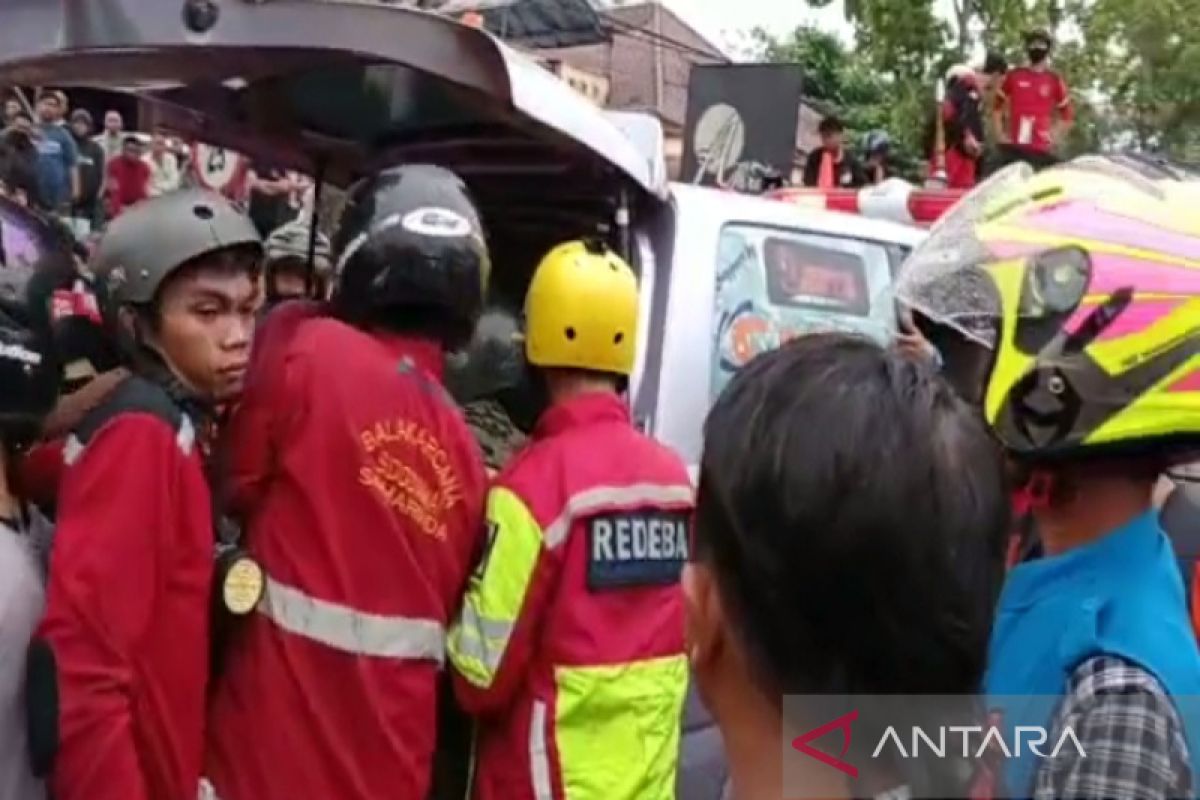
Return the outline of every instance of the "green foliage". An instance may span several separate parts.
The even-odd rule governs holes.
[[[859,143],[868,131],[879,129],[887,130],[892,136],[894,158],[909,176],[914,178],[919,161],[920,141],[925,119],[932,112],[934,101],[932,85],[927,88],[918,83],[905,81],[859,56],[857,50],[851,51],[835,35],[804,25],[785,38],[775,39],[760,29],[754,33],[761,54],[768,62],[800,64],[805,74],[805,94],[814,107],[824,114],[836,114],[846,124],[849,142]]]
[[[935,84],[948,66],[959,61],[981,62],[984,51],[999,51],[1013,64],[1023,63],[1023,36],[1030,27],[1047,27],[1060,39],[1054,63],[1072,88],[1078,120],[1063,151],[1068,155],[1100,149],[1135,146],[1158,149],[1189,160],[1200,160],[1200,45],[1200,0],[954,0],[948,18],[939,13],[946,5],[938,0],[844,0],[843,7],[854,32],[854,46],[848,48],[835,36],[804,26],[785,37],[773,38],[759,30],[754,36],[762,53],[771,61],[801,63],[806,70],[807,92],[821,110],[837,111],[856,135],[874,128],[886,128],[898,143],[901,155],[913,161],[934,103]],[[805,0],[811,7],[825,7],[833,0]]]

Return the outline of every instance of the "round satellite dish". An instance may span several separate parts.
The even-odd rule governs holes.
[[[693,140],[693,149],[703,172],[719,176],[740,160],[745,146],[745,125],[736,108],[724,103],[718,103],[707,108],[701,115],[696,125]]]

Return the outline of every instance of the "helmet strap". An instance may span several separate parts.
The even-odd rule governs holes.
[[[197,418],[197,425],[211,418],[214,412],[213,404],[196,396],[172,370],[163,354],[146,339],[141,327],[144,321],[141,314],[135,311],[131,331],[123,329],[121,334],[125,345],[123,349],[127,352],[132,370],[141,377],[163,388],[172,400],[192,416]]]

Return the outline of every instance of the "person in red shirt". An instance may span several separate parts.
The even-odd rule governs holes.
[[[940,110],[944,134],[944,153],[936,152],[936,142],[930,141],[931,158],[930,175],[938,175],[944,167],[947,188],[970,189],[976,184],[980,159],[983,151],[984,130],[979,85],[975,71],[967,65],[956,65],[949,70],[946,77],[946,94]]]
[[[150,193],[151,167],[143,160],[141,143],[135,136],[127,136],[124,141],[121,154],[109,162],[106,171],[106,210],[110,219],[114,219],[126,209],[148,198]]]
[[[145,201],[113,222],[100,243],[91,267],[108,288],[107,321],[117,334],[132,374],[76,425],[64,449],[67,468],[62,480],[46,612],[30,651],[30,704],[42,763],[49,765],[51,794],[58,800],[193,800],[199,785],[203,753],[205,690],[208,678],[211,588],[214,563],[213,498],[205,475],[205,434],[217,405],[236,400],[245,374],[259,297],[258,272],[262,244],[251,222],[218,194],[188,190]]]
[[[206,793],[222,800],[361,800],[424,799],[428,793],[438,731],[438,683],[445,657],[445,633],[482,545],[485,474],[481,451],[443,383],[444,355],[469,343],[483,304],[491,264],[479,217],[463,182],[438,166],[406,165],[381,172],[353,189],[333,240],[334,290],[328,306],[296,300],[279,305],[263,322],[245,395],[229,423],[229,509],[245,522],[246,546],[264,570],[266,589],[257,612],[235,633],[215,683],[209,723]]]
[[[1062,143],[1073,121],[1073,111],[1069,90],[1063,78],[1049,66],[1049,58],[1053,43],[1052,37],[1045,30],[1036,30],[1025,37],[1030,65],[1012,70],[1006,76],[996,94],[995,129],[999,132],[1007,163],[1023,160],[1036,167],[1043,167],[1057,162],[1055,151]]]

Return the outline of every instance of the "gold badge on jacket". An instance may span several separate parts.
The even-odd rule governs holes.
[[[233,547],[218,557],[217,573],[223,605],[228,612],[235,616],[245,616],[254,611],[262,597],[265,589],[265,575],[260,565],[244,551]]]

